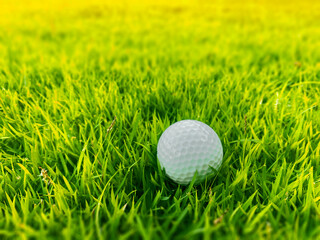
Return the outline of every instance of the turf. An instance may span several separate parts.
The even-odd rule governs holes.
[[[320,111],[320,58],[319,31],[320,5],[317,1],[246,1],[162,1],[155,3],[132,1],[101,2],[97,1],[1,1],[0,20],[0,239],[7,239],[202,239],[315,239],[320,238]],[[157,142],[162,132],[171,124],[182,119],[196,119],[208,124],[219,134],[224,150],[224,163],[216,176],[199,185],[180,186],[170,181],[160,169],[156,156]]]

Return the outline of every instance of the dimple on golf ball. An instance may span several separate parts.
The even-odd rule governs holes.
[[[213,129],[204,123],[194,120],[183,120],[178,122],[177,122],[167,128],[160,137],[157,148],[157,156],[162,169],[164,168],[167,175],[178,184],[186,185],[191,182],[197,171],[196,184],[204,180],[209,176],[214,174],[221,166],[223,157],[223,150],[221,142],[218,136]]]

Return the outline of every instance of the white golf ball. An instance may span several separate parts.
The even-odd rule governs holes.
[[[204,180],[209,176],[214,174],[220,167],[222,163],[223,154],[223,150],[221,142],[214,130],[207,125],[199,121],[193,120],[182,120],[168,127],[160,137],[157,148],[157,155],[162,169],[164,168],[167,175],[177,183],[185,185],[191,182],[197,171],[196,184]]]

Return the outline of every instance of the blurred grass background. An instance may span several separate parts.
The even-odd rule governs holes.
[[[6,2],[2,1],[1,16],[1,39],[0,52],[3,65],[10,61],[24,68],[44,68],[61,67],[74,71],[81,66],[95,65],[102,68],[111,67],[116,69],[121,62],[121,68],[131,69],[134,64],[143,65],[145,61],[160,62],[161,67],[167,68],[178,63],[190,68],[193,64],[204,65],[209,61],[225,62],[229,67],[249,67],[250,60],[255,59],[255,67],[278,64],[285,64],[286,59],[314,64],[320,61],[319,56],[319,3],[315,1],[282,1],[278,3],[267,1],[160,1],[156,3],[151,3],[147,1],[118,1],[114,2],[104,1],[54,1],[14,1]]]

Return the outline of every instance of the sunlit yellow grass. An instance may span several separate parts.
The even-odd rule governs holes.
[[[320,44],[317,40],[320,33],[318,25],[320,17],[320,3],[316,1],[244,1],[155,1],[100,1],[96,0],[88,1],[34,1],[2,1],[0,12],[0,20],[1,34],[3,40],[0,44],[0,56],[3,63],[8,57],[8,49],[19,52],[21,63],[27,67],[34,56],[40,63],[39,67],[52,66],[58,63],[72,69],[76,66],[75,59],[82,59],[81,55],[94,49],[103,53],[101,57],[101,63],[107,55],[117,52],[121,46],[115,42],[119,35],[127,36],[142,44],[146,54],[151,54],[147,42],[157,46],[160,52],[172,47],[176,48],[176,52],[185,58],[191,57],[190,51],[200,51],[196,46],[201,47],[200,39],[216,39],[214,44],[207,45],[212,53],[223,55],[236,61],[246,61],[246,58],[258,53],[250,50],[246,52],[242,45],[249,45],[269,48],[269,52],[276,51],[291,51],[292,62],[301,61],[300,57],[293,52],[296,48],[303,50],[308,43],[307,55],[315,55],[320,52]],[[120,50],[129,54],[144,54],[135,48],[126,47]],[[53,42],[43,41],[48,37],[54,41],[60,38],[59,42]],[[287,47],[278,49],[279,44]],[[201,49],[198,56],[203,57]],[[77,48],[78,43],[82,48]],[[202,52],[207,55],[207,50]]]

